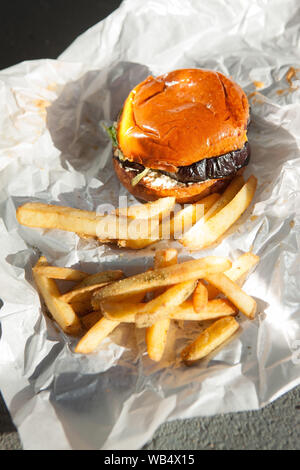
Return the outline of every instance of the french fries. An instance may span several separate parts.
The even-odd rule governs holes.
[[[238,313],[238,309],[227,299],[213,299],[215,300],[208,301],[205,308],[200,312],[195,312],[192,301],[187,301],[183,303],[178,307],[170,315],[170,319],[180,321],[200,321],[198,322],[213,320],[222,317],[230,316],[234,316]]]
[[[142,291],[151,291],[159,287],[162,287],[202,278],[206,273],[223,272],[231,267],[231,262],[226,258],[212,256],[196,260],[189,261],[164,268],[157,269],[150,272],[144,273],[114,282],[93,294],[92,304],[95,310],[101,308],[100,304],[103,299],[127,293],[136,293]]]
[[[100,310],[105,318],[112,320],[117,321],[124,323],[135,323],[135,318],[138,312],[144,308],[145,304],[140,302],[138,303],[126,302],[120,303],[114,300],[106,299],[100,303]]]
[[[224,274],[222,273],[215,274],[209,274],[205,276],[205,279],[213,285],[220,291],[245,315],[249,318],[254,319],[257,309],[257,305],[255,300],[247,294],[235,283]]]
[[[97,227],[99,222],[103,221],[103,217],[97,216],[96,212],[84,211],[61,206],[50,205],[38,203],[27,203],[17,209],[17,219],[19,223],[27,227],[47,229],[58,229],[71,232],[93,236],[97,236]]]
[[[111,282],[120,279],[124,277],[124,273],[120,270],[106,270],[108,271],[103,271],[90,275],[86,276],[84,280],[83,280],[76,286],[76,290],[79,289],[83,289],[83,288],[100,284]]]
[[[163,356],[166,346],[168,333],[170,326],[170,318],[165,318],[160,320],[146,330],[146,342],[148,355],[151,360],[156,362],[160,362]]]
[[[225,271],[226,276],[241,287],[244,283],[247,277],[251,271],[259,262],[260,257],[249,252],[242,255],[235,261],[232,263],[232,267],[227,271]]]
[[[51,315],[61,329],[66,333],[73,336],[79,336],[85,331],[75,348],[75,354],[91,354],[96,352],[101,343],[121,324],[132,323],[138,328],[146,328],[145,339],[149,358],[156,362],[161,361],[167,342],[167,336],[171,321],[192,322],[212,322],[196,339],[182,350],[180,359],[188,365],[206,356],[223,344],[238,330],[239,324],[235,318],[239,310],[251,320],[254,320],[257,309],[256,301],[242,290],[241,286],[251,271],[259,261],[259,257],[251,253],[245,253],[232,263],[226,258],[211,256],[178,264],[178,253],[176,249],[158,250],[155,255],[154,267],[146,272],[123,279],[124,274],[121,270],[99,272],[92,275],[68,268],[56,268],[49,265],[45,257],[41,257],[33,269],[33,275],[38,289]],[[69,281],[71,275],[71,280],[82,279],[69,292],[61,295],[54,278]],[[225,298],[208,298],[214,289],[217,294],[223,294]],[[145,294],[151,294],[150,298]]]
[[[227,206],[230,202],[236,195],[238,193],[245,183],[243,176],[236,176],[229,185],[224,192],[204,215],[203,220],[204,222],[218,213],[222,209]]]
[[[239,329],[239,324],[235,318],[239,311],[253,321],[257,308],[256,301],[240,288],[247,276],[259,261],[259,257],[251,253],[245,253],[232,263],[228,258],[210,256],[178,264],[178,253],[176,249],[157,250],[154,260],[154,266],[146,272],[125,278],[121,270],[99,272],[92,275],[68,268],[52,268],[42,256],[33,269],[34,278],[39,291],[51,315],[61,329],[69,335],[81,336],[75,348],[75,354],[90,354],[97,351],[103,340],[109,336],[120,324],[132,323],[138,328],[146,328],[145,339],[149,358],[156,362],[161,361],[167,344],[167,337],[171,321],[188,322],[210,322],[209,326],[189,345],[181,353],[182,360],[187,364],[191,364],[209,354],[229,339]],[[71,280],[81,279],[73,288],[64,294],[60,293],[54,278],[69,281],[71,275]],[[219,298],[209,298],[213,291],[225,297]]]
[[[226,276],[241,287],[242,287],[246,279],[249,274],[255,267],[258,263],[260,258],[252,253],[249,252],[242,255],[235,261],[232,263],[232,267],[224,273]],[[207,284],[208,296],[209,299],[213,299],[219,295],[220,291],[216,287],[211,284]]]
[[[208,291],[206,286],[203,280],[199,280],[196,289],[194,290],[193,297],[193,306],[194,310],[198,313],[205,309],[206,306],[208,302]]]
[[[101,272],[91,275],[87,277],[80,283],[74,288],[70,291],[64,294],[60,297],[62,301],[69,303],[80,302],[88,302],[91,298],[93,292],[98,289],[108,284],[113,281],[117,280],[123,277],[123,272],[119,270],[115,270],[113,271],[107,271]]]
[[[35,267],[35,272],[39,274],[48,278],[59,280],[65,280],[79,282],[83,281],[90,274],[83,272],[70,268],[66,268],[51,266],[46,266],[42,265]]]
[[[237,176],[229,185],[223,194],[212,194],[193,204],[188,205],[176,213],[172,215],[175,209],[175,197],[162,198],[156,201],[127,208],[118,208],[114,213],[107,215],[99,214],[94,211],[87,211],[66,207],[36,203],[28,203],[18,208],[16,214],[18,222],[26,227],[48,229],[57,229],[75,233],[82,238],[93,239],[103,244],[113,244],[121,248],[132,250],[141,250],[160,240],[176,239],[189,250],[200,250],[214,244],[239,218],[246,210],[252,202],[257,187],[257,179],[252,175],[245,184],[242,176]],[[61,271],[55,274],[54,269],[52,274],[49,270],[49,276],[68,276],[73,274]]]
[[[170,228],[171,226],[170,232],[173,237],[180,240],[197,222],[199,226],[213,216],[227,205],[241,188],[244,184],[244,180],[242,176],[237,176],[230,184],[223,194],[214,193],[204,198],[198,202],[187,206],[176,214],[171,221]],[[162,239],[166,230],[163,223],[162,228]]]
[[[203,358],[209,354],[221,345],[236,333],[239,328],[239,323],[232,317],[227,317],[218,320],[201,333],[197,339],[185,348],[181,353],[181,357],[184,362],[188,364],[192,363],[198,360]]]
[[[135,323],[138,328],[150,327],[162,319],[167,318],[173,309],[185,301],[192,293],[197,283],[193,280],[177,284],[173,286],[147,303],[131,304],[133,303],[119,305],[114,302],[104,301],[100,304],[103,315],[109,319],[116,320],[128,323]]]
[[[116,212],[117,215],[123,217],[127,217],[131,219],[151,219],[157,217],[163,218],[171,212],[175,205],[176,200],[175,197],[166,197],[153,202],[130,207],[126,208],[117,209]]]
[[[145,304],[144,308],[137,313],[135,319],[135,323],[138,328],[143,328],[151,326],[156,322],[164,318],[168,317],[170,312],[178,305],[184,302],[194,291],[196,284],[196,280],[191,280],[185,282],[179,283],[171,287],[161,294]]]
[[[120,323],[116,321],[112,321],[105,318],[101,318],[82,338],[77,345],[75,349],[75,353],[86,354],[90,354],[94,352],[98,347],[102,341],[110,335],[117,327]]]
[[[71,304],[75,304],[79,305],[79,303],[83,304],[87,304],[91,301],[93,293],[94,292],[99,289],[109,284],[109,282],[103,282],[105,283],[94,284],[96,285],[85,286],[84,288],[78,289],[73,289],[70,291],[66,293],[61,295],[60,299],[64,302]]]
[[[146,333],[146,342],[148,355],[150,359],[158,363],[162,358],[165,348],[167,340],[167,337],[170,325],[170,320],[168,317],[162,319],[155,323],[151,326],[147,328]],[[178,260],[178,254],[177,250],[173,249],[168,249],[166,250],[160,250],[156,252],[154,262],[154,268],[157,269],[177,264]],[[158,292],[155,294],[158,295]]]
[[[53,279],[50,279],[42,275],[37,272],[40,266],[47,266],[47,261],[45,257],[41,257],[37,263],[35,268],[33,268],[33,275],[36,286],[44,301],[47,308],[57,324],[59,325],[64,332],[70,335],[75,336],[81,332],[81,324],[79,319],[71,306],[60,299],[60,293],[58,287]]]
[[[205,308],[200,313],[195,312],[192,301],[188,300],[177,306],[173,311],[169,312],[168,317],[170,320],[185,321],[205,321],[227,316],[237,314],[238,310],[231,302],[226,299],[215,299],[208,302]],[[136,315],[144,309],[145,304],[139,303],[138,304],[128,303],[121,305],[116,302],[106,300],[102,302],[102,306],[101,313],[108,319],[118,321],[122,323],[136,323]]]
[[[142,240],[157,239],[157,232],[159,235],[159,218],[155,219],[144,220],[139,223],[135,219],[131,222],[124,218],[120,218],[115,215],[102,216],[92,211],[87,211],[60,206],[37,203],[27,203],[17,209],[16,215],[18,222],[22,225],[33,228],[50,229],[54,229],[72,232],[83,238],[91,237],[106,242],[113,242],[123,240]]]
[[[146,238],[117,240],[116,242],[119,247],[123,248],[140,250],[151,245],[160,240],[167,239],[177,239],[181,238],[183,233],[193,226],[202,215],[207,213],[211,207],[219,198],[219,194],[211,194],[197,203],[188,206],[178,212],[172,217],[172,216],[161,221],[160,224],[153,227],[147,232],[151,235]],[[164,214],[164,216],[171,213],[171,209]]]
[[[161,228],[161,234],[160,238],[162,239],[170,237],[176,239],[180,239],[184,233],[186,233],[200,218],[205,216],[209,211],[213,205],[217,202],[221,195],[214,193],[204,198],[198,202],[193,204],[188,205],[184,208],[176,213],[171,220],[168,220],[162,223]]]
[[[233,199],[213,216],[206,221],[200,220],[178,241],[190,250],[201,250],[213,244],[237,221],[250,205],[253,199],[257,185],[257,179],[252,175]]]
[[[154,264],[154,269],[157,269],[170,266],[177,264],[178,260],[178,253],[176,249],[172,249],[170,248],[168,249],[163,250],[159,250],[155,253]]]
[[[90,354],[96,351],[102,342],[121,324],[132,323],[138,328],[145,328],[145,338],[149,359],[160,362],[166,348],[168,332],[172,321],[191,322],[211,322],[209,326],[189,345],[181,353],[181,358],[187,365],[201,359],[229,340],[240,327],[235,317],[240,310],[250,321],[255,318],[257,307],[256,301],[241,288],[249,274],[259,261],[259,257],[247,252],[233,263],[226,257],[209,256],[179,263],[177,250],[169,249],[156,251],[153,269],[127,278],[120,270],[100,272],[92,275],[75,269],[50,266],[42,256],[32,271],[39,292],[55,322],[67,334],[80,337],[74,351],[78,354]],[[19,223],[30,228],[55,229],[75,233],[84,239],[89,239],[130,250],[142,250],[160,240],[177,240],[190,251],[204,249],[219,241],[248,208],[253,200],[258,181],[253,175],[245,182],[242,176],[236,176],[222,194],[212,194],[193,204],[189,204],[177,212],[176,197],[162,198],[156,201],[127,208],[120,208],[108,215],[66,207],[37,203],[27,203],[17,209],[16,216]],[[60,292],[55,280],[76,282],[75,286],[65,293]]]

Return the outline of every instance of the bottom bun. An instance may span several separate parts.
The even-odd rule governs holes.
[[[213,193],[223,192],[236,175],[240,175],[244,172],[245,168],[243,168],[233,175],[225,178],[213,179],[199,183],[187,184],[179,183],[167,176],[163,175],[156,178],[149,176],[144,177],[137,185],[132,186],[131,181],[137,175],[136,171],[127,168],[125,169],[120,161],[114,158],[113,159],[115,171],[121,183],[130,193],[143,202],[154,201],[161,198],[168,197],[176,197],[176,202],[180,204],[193,203]],[[167,187],[166,181],[170,182],[171,179],[171,187]]]

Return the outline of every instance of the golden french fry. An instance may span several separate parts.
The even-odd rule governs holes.
[[[119,322],[109,320],[105,318],[101,318],[82,338],[77,345],[75,349],[75,353],[84,354],[90,354],[96,351],[96,350],[103,340],[107,337],[116,329],[119,324]]]
[[[149,327],[161,319],[168,318],[173,309],[184,302],[194,291],[196,284],[195,279],[177,284],[169,288],[165,292],[146,303],[142,310],[141,310],[136,314],[135,319],[136,326],[139,328]]]
[[[165,239],[178,238],[196,222],[198,218],[207,212],[209,208],[213,205],[220,196],[217,194],[212,194],[197,203],[188,206],[181,211],[178,212],[174,217],[170,217],[160,222],[158,218],[156,220],[156,226],[152,220],[151,223],[151,228],[145,230],[144,225],[142,225],[145,234],[148,235],[146,239],[141,237],[137,239],[130,238],[116,241],[119,247],[124,248],[140,250],[153,244],[161,239]],[[145,224],[145,220],[139,219]]]
[[[208,300],[211,300],[215,299],[219,294],[220,296],[220,291],[214,286],[212,284],[208,284],[206,285],[208,296]]]
[[[75,233],[82,237],[94,237],[105,242],[119,240],[139,240],[154,239],[158,236],[151,233],[159,233],[159,220],[156,221],[151,219],[145,225],[145,220],[137,221],[136,220],[130,221],[125,218],[120,218],[115,215],[100,216],[96,212],[80,210],[67,207],[37,203],[27,203],[17,209],[16,217],[19,223],[27,227],[47,229],[57,229]]]
[[[128,219],[120,218],[119,220],[124,222],[124,220],[126,221],[125,225],[127,230],[127,232],[122,233],[120,230],[117,244],[119,247],[132,249],[139,250],[149,246],[159,240],[160,236],[160,223],[161,225],[160,217],[152,217],[154,218],[142,219]]]
[[[154,267],[151,271],[155,270],[153,269],[158,269],[174,265],[178,263],[178,251],[175,249],[169,248],[171,249],[166,249],[158,250],[155,252],[154,263]],[[156,296],[164,292],[166,288],[164,287],[160,287],[153,290],[153,296]]]
[[[252,253],[248,252],[240,256],[237,260],[232,263],[232,267],[224,273],[230,279],[234,282],[236,282],[241,288],[244,283],[251,270],[253,270],[258,263],[260,258]],[[211,300],[218,296],[221,292],[214,286],[208,283],[207,287],[208,291],[208,298]]]
[[[174,238],[176,239],[181,238],[183,234],[187,232],[201,217],[203,217],[218,200],[220,198],[220,194],[214,193],[204,198],[196,203],[188,205],[180,211],[176,213],[172,219],[169,222],[170,227],[168,232],[167,221],[162,223],[161,234],[161,238],[166,238],[166,234],[167,236],[170,231],[170,238]]]
[[[174,320],[183,321],[206,321],[216,319],[222,317],[231,316],[237,314],[238,312],[237,308],[229,301],[226,299],[215,299],[208,301],[204,309],[198,313],[194,310],[192,301],[188,300],[183,303],[178,307],[170,314],[170,319]]]
[[[150,327],[160,320],[167,319],[171,311],[187,299],[192,293],[196,285],[196,281],[192,280],[187,282],[177,284],[162,293],[149,302],[142,304],[137,304],[125,303],[119,304],[114,301],[104,301],[100,304],[102,313],[106,318],[119,321],[131,322],[135,322],[137,327],[141,328],[146,327]]]
[[[168,331],[170,326],[170,322],[169,318],[164,318],[157,322],[150,327],[146,331],[146,342],[148,355],[150,359],[156,362],[160,361],[163,355],[165,348],[167,340]],[[155,254],[154,264],[154,268],[157,269],[177,264],[178,260],[178,254],[177,250],[173,249],[167,249],[165,250],[158,250]],[[157,291],[155,295],[160,295]]]
[[[123,272],[119,270],[112,271],[106,271],[98,273],[91,275],[85,279],[73,289],[66,293],[61,296],[61,300],[68,303],[81,302],[87,302],[91,299],[93,292],[105,286],[111,282],[119,279],[124,276]]]
[[[146,331],[146,342],[148,355],[151,360],[157,362],[161,361],[167,343],[167,339],[168,333],[170,326],[170,318],[163,318],[150,327]]]
[[[205,276],[205,279],[213,285],[227,297],[240,311],[250,319],[254,319],[257,310],[257,306],[256,301],[242,290],[239,285],[234,282],[225,275],[227,274],[219,273],[214,274],[209,274]]]
[[[187,363],[191,363],[198,360],[203,358],[209,354],[221,345],[231,337],[239,329],[239,325],[237,321],[232,317],[226,317],[218,320],[211,325],[205,330],[201,333],[197,339],[186,347],[181,353],[181,357],[183,361]]]
[[[246,279],[249,274],[255,267],[259,263],[260,257],[250,252],[249,252],[240,256],[237,260],[232,263],[232,267],[224,273],[230,279],[241,287],[244,283]]]
[[[34,266],[33,271],[33,276],[39,292],[45,303],[47,308],[54,319],[64,332],[70,335],[75,336],[79,334],[81,330],[81,324],[79,319],[71,306],[60,300],[60,293],[57,285],[54,280],[41,275],[37,271]],[[47,261],[45,257],[41,257],[36,266],[37,268],[41,266],[47,266]]]
[[[204,215],[204,222],[215,215],[222,209],[234,198],[241,189],[245,183],[243,176],[236,176],[228,186],[222,195],[218,199]]]
[[[168,316],[170,320],[187,321],[205,321],[236,314],[238,313],[238,309],[227,299],[215,299],[208,302],[204,310],[198,313],[195,312],[192,301],[190,300],[185,301],[174,309]],[[101,305],[102,305],[101,311],[106,318],[124,323],[135,323],[136,315],[143,310],[145,304],[141,303],[137,304],[129,303],[125,303],[121,305],[114,301],[104,300]]]
[[[144,300],[146,293],[147,292],[139,291],[141,292],[134,293],[124,294],[120,296],[115,296],[113,299],[113,301],[121,304],[127,303],[128,305],[129,303],[136,304],[141,302]]]
[[[109,284],[108,282],[104,282],[106,283],[101,283],[89,286],[79,289],[74,289],[66,293],[61,295],[60,298],[62,301],[70,304],[75,303],[86,303],[91,302],[92,297],[93,293],[99,289],[100,289]]]
[[[117,233],[117,244],[134,249],[140,249],[144,247],[149,245],[151,241],[154,242],[159,238],[159,233],[160,221],[159,217],[146,219],[140,219],[136,218],[132,219],[121,217],[117,219],[119,224],[119,229]]]
[[[37,266],[34,271],[39,274],[52,279],[61,280],[65,280],[79,282],[85,279],[89,274],[75,269],[62,267],[50,266]]]
[[[193,305],[195,312],[199,313],[200,312],[205,308],[208,302],[208,292],[207,287],[203,281],[204,280],[199,280],[196,288],[193,294]]]
[[[220,196],[217,194],[212,194],[197,203],[188,206],[181,211],[180,211],[172,218],[167,218],[161,222],[157,217],[156,221],[151,220],[151,227],[145,229],[145,221],[141,218],[138,220],[142,222],[142,227],[147,238],[143,238],[140,235],[138,239],[133,239],[133,234],[126,239],[116,241],[119,247],[140,250],[153,244],[161,239],[165,239],[178,238],[182,236],[182,233],[189,228],[196,222],[198,218],[207,212]]]
[[[172,230],[175,239],[179,239],[193,227],[198,221],[205,222],[211,217],[228,204],[244,184],[244,180],[242,176],[237,176],[226,189],[222,195],[215,193],[210,195],[195,203],[188,206],[174,216]]]
[[[98,311],[96,312],[92,312],[83,317],[81,320],[83,326],[86,330],[90,330],[102,317],[102,313]]]
[[[116,212],[117,216],[127,217],[131,219],[150,219],[156,217],[163,217],[170,213],[170,211],[174,208],[176,200],[175,197],[165,197],[153,202],[148,203],[130,207],[117,209]]]
[[[93,212],[80,210],[67,207],[37,203],[27,203],[17,209],[17,219],[19,223],[28,227],[47,229],[58,229],[86,235],[97,236],[97,225],[104,219]]]
[[[104,271],[89,275],[76,286],[76,289],[82,289],[82,288],[95,285],[114,281],[120,279],[124,277],[124,273],[120,270],[106,270],[108,271]]]
[[[110,320],[114,321],[118,321],[124,323],[135,323],[135,318],[137,313],[143,309],[145,305],[144,303],[140,303],[124,302],[120,303],[113,298],[113,300],[109,299],[105,299],[101,302],[99,306],[102,313],[104,317]]]
[[[176,284],[187,281],[203,278],[205,273],[223,272],[231,267],[231,262],[226,258],[212,256],[196,260],[189,261],[164,268],[157,269],[152,271],[140,274],[121,280],[114,282],[100,290],[94,293],[92,301],[93,309],[98,310],[103,299],[130,293],[136,293],[142,291],[152,291],[157,288]]]
[[[204,222],[200,219],[183,237],[180,241],[182,244],[190,250],[197,250],[205,248],[213,244],[235,223],[251,204],[257,187],[257,179],[252,175],[232,200],[222,209],[218,211],[215,215]]]
[[[170,249],[158,250],[156,251],[154,261],[154,269],[157,269],[170,266],[177,264],[178,260],[178,252],[177,250],[173,248],[168,248]]]

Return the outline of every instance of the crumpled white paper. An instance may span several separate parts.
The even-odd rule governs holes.
[[[300,383],[299,347],[300,339],[300,256],[299,252],[300,158],[300,72],[290,73],[300,66],[300,13],[298,0],[211,0],[127,0],[112,15],[77,39],[58,60],[44,60],[22,63],[0,72],[0,295],[4,304],[0,314],[2,334],[0,345],[0,387],[26,449],[140,449],[150,438],[163,421],[260,408]],[[252,123],[249,138],[252,148],[252,160],[246,173],[257,175],[259,184],[253,207],[217,247],[192,255],[218,254],[235,258],[243,252],[251,250],[262,258],[260,264],[245,285],[245,290],[257,299],[260,314],[254,322],[241,318],[241,333],[217,354],[188,369],[178,361],[178,353],[195,332],[195,326],[171,330],[169,354],[161,364],[153,364],[146,356],[143,333],[130,326],[118,328],[96,355],[80,357],[72,353],[72,341],[61,333],[41,312],[40,301],[32,280],[31,269],[41,252],[56,266],[74,266],[92,273],[100,269],[120,267],[129,275],[152,265],[154,251],[130,252],[96,245],[70,233],[29,229],[18,225],[15,215],[16,208],[28,200],[61,204],[89,210],[106,203],[117,205],[119,196],[126,194],[113,173],[111,161],[111,145],[101,126],[101,122],[112,123],[131,88],[150,74],[156,75],[184,67],[200,67],[218,70],[233,77],[251,97]],[[191,256],[180,248],[182,259]]]

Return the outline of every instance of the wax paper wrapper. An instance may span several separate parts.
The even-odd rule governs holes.
[[[300,260],[299,249],[300,161],[299,140],[300,136],[299,73],[300,10],[298,1],[236,0],[221,1],[177,0],[127,0],[109,17],[78,38],[58,60],[44,60],[22,63],[0,73],[0,281],[3,307],[0,313],[2,335],[0,345],[0,387],[26,449],[141,449],[164,421],[261,408],[300,383],[299,351],[300,339]],[[202,362],[187,368],[178,359],[180,350],[198,331],[195,325],[173,325],[169,335],[168,353],[161,363],[155,364],[147,357],[143,330],[135,330],[133,326],[121,326],[106,340],[96,354],[89,356],[74,355],[72,340],[64,335],[43,312],[30,270],[42,252],[53,265],[74,267],[92,273],[98,270],[121,268],[127,275],[147,270],[153,263],[153,247],[137,252],[102,246],[71,233],[26,228],[17,224],[15,213],[17,207],[28,201],[37,201],[94,210],[107,202],[117,208],[120,196],[128,194],[120,185],[112,169],[111,144],[101,124],[111,124],[116,118],[129,91],[150,74],[158,75],[179,68],[212,68],[233,77],[248,94],[252,111],[252,122],[249,134],[253,157],[245,175],[255,174],[258,179],[258,189],[252,206],[237,224],[216,246],[202,252],[189,254],[177,243],[181,260],[212,254],[236,258],[243,252],[252,251],[261,257],[260,264],[245,284],[244,289],[257,300],[259,313],[255,321],[240,318],[241,330],[230,343]],[[172,244],[160,242],[155,248]]]

